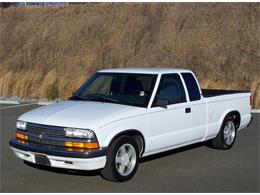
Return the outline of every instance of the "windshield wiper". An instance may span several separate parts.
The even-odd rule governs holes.
[[[123,104],[133,106],[140,106],[139,104],[133,103],[128,102],[123,100],[119,100],[107,97],[107,96],[100,94],[91,94],[84,96],[80,96],[75,94],[72,98],[69,99],[76,100],[73,98],[81,99],[79,100],[91,101],[95,101],[110,102],[119,104]]]
[[[82,96],[85,98],[89,100],[100,101],[98,100],[102,101],[105,101],[115,103],[121,103],[121,101],[111,98],[108,97],[104,95],[100,94],[88,94],[90,95]]]
[[[90,101],[90,99],[84,96],[80,96],[76,94],[73,95],[73,96],[68,99],[71,100],[83,100]]]
[[[68,99],[73,100],[78,100],[93,101],[104,101],[116,103],[120,103],[120,101],[118,100],[107,97],[101,94],[90,94],[85,96],[81,96],[76,94],[74,95],[70,98]]]

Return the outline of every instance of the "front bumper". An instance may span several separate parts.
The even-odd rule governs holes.
[[[52,167],[81,170],[94,170],[104,168],[106,161],[106,157],[108,148],[103,148],[86,152],[82,152],[68,151],[63,147],[44,145],[40,144],[32,143],[23,144],[19,143],[17,139],[12,139],[10,142],[10,146],[13,151],[17,157],[32,163],[36,163],[35,158],[35,154],[41,154],[46,156],[50,161],[51,167]]]

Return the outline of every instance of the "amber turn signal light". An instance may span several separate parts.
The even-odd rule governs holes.
[[[65,142],[65,146],[69,147],[80,148],[92,149],[99,148],[99,144],[96,142],[88,142],[90,143],[82,142]]]
[[[16,138],[24,140],[28,140],[28,136],[21,133],[16,132]]]

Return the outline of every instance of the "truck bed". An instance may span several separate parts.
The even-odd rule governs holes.
[[[251,91],[235,90],[229,90],[213,89],[201,89],[202,93],[203,96],[207,98],[210,97],[225,95],[239,93],[248,93]]]

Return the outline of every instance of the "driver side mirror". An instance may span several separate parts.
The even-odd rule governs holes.
[[[166,99],[162,99],[156,98],[154,105],[160,107],[167,107],[168,103],[169,105],[169,100]]]

